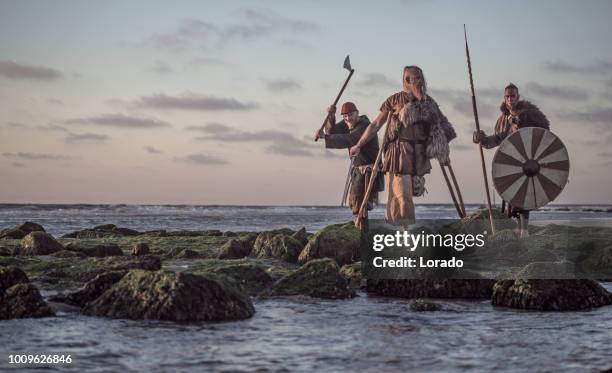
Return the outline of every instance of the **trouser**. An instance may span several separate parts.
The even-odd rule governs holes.
[[[388,173],[388,198],[386,216],[387,222],[394,225],[405,226],[415,223],[415,210],[413,200],[413,185],[411,175],[399,175]]]
[[[355,167],[352,172],[351,177],[352,177],[350,190],[349,191],[349,205],[352,211],[353,215],[357,216],[368,186],[371,175],[371,170],[363,170]],[[376,201],[379,188],[375,185],[369,197],[367,206],[367,210],[371,210],[373,207],[373,203]]]

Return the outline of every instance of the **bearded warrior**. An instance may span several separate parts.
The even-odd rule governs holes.
[[[504,100],[500,107],[501,114],[495,125],[495,134],[487,136],[484,131],[474,132],[473,143],[480,143],[484,148],[489,149],[499,146],[506,137],[522,128],[531,127],[536,127],[543,128],[548,130],[550,126],[549,121],[537,106],[528,101],[520,100],[518,87],[511,83],[504,88]],[[519,230],[522,237],[528,234],[527,230],[529,215],[529,211],[514,207],[508,204],[507,213],[509,217],[514,217],[519,219]],[[503,206],[507,203],[504,201]]]
[[[449,160],[449,141],[457,135],[433,98],[428,95],[425,78],[421,69],[416,66],[405,66],[403,74],[403,90],[388,97],[381,106],[379,115],[368,127],[361,138],[351,150],[351,155],[359,154],[363,147],[380,129],[388,120],[388,126],[384,140],[384,156],[383,171],[388,175],[388,197],[386,219],[391,224],[406,226],[415,223],[415,213],[413,196],[421,196],[425,191],[425,182],[424,175],[430,173],[431,167],[430,158],[437,158],[441,164],[447,164]]]

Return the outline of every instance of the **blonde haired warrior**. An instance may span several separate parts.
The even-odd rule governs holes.
[[[388,122],[388,127],[383,143],[384,149],[383,170],[388,176],[388,197],[386,217],[387,222],[396,225],[407,226],[415,222],[415,213],[413,197],[424,194],[424,175],[429,173],[431,169],[430,159],[435,157],[443,164],[449,163],[449,141],[456,136],[452,127],[435,102],[427,93],[427,84],[422,70],[417,66],[406,66],[403,71],[403,90],[388,97],[381,106],[379,114],[364,132],[360,140],[350,150],[352,156],[358,154],[363,146]]]

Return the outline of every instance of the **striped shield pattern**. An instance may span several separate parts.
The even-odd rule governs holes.
[[[520,129],[507,137],[500,145],[493,158],[492,173],[494,186],[501,197],[513,206],[527,210],[532,210],[544,206],[555,199],[561,193],[568,181],[570,164],[567,149],[560,139],[550,131],[542,128],[529,127]]]

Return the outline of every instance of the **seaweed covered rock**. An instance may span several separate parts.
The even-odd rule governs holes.
[[[0,267],[0,293],[13,286],[19,284],[26,284],[30,282],[25,272],[19,268],[14,266],[9,266],[5,267]]]
[[[132,251],[132,255],[135,256],[141,256],[146,255],[150,253],[150,249],[148,244],[143,242],[139,243],[137,243],[133,246]]]
[[[449,225],[446,229],[452,233],[462,233],[481,234],[486,230],[489,234],[491,230],[489,219],[489,213],[487,208],[480,208],[473,213],[468,215],[457,222]],[[516,222],[509,218],[498,209],[494,208],[492,209],[496,230],[514,229],[517,228]]]
[[[16,267],[8,266],[10,267],[0,267],[0,320],[4,319],[23,318],[32,318],[54,316],[53,312],[44,301],[36,287],[29,283],[29,279],[23,271]]]
[[[201,257],[200,253],[194,250],[193,250],[186,248],[180,251],[175,257],[175,258],[180,259],[196,259]]]
[[[278,258],[291,263],[296,263],[303,246],[297,239],[283,233],[277,234],[270,232],[262,232],[257,238],[253,246],[253,249],[250,254],[251,257],[262,258]]]
[[[606,305],[612,304],[612,295],[597,282],[593,280],[581,279],[559,279],[555,280],[549,279],[530,280],[518,279],[516,280],[503,280],[496,283],[493,289],[492,304],[496,306],[543,311],[568,311],[585,310]]]
[[[58,302],[80,307],[81,307],[97,298],[123,278],[127,271],[110,271],[98,275],[93,279],[87,282],[82,288],[75,292],[68,294],[59,294],[50,298],[50,302]]]
[[[24,223],[12,228],[4,229],[0,231],[0,239],[2,238],[17,239],[21,239],[30,233],[36,231],[45,232],[45,229],[39,224],[31,222],[24,222]]]
[[[268,295],[277,296],[306,295],[317,298],[338,299],[352,298],[355,294],[345,278],[340,275],[338,266],[334,260],[327,258],[310,261],[292,273],[283,277],[274,284]]]
[[[67,245],[66,246],[66,250],[72,251],[76,253],[80,253],[88,257],[97,257],[99,258],[111,256],[124,256],[123,252],[117,244],[111,243],[89,246],[79,246],[72,243]]]
[[[361,281],[362,281],[361,262],[355,262],[357,263],[347,264],[341,267],[339,272],[349,283],[352,287],[356,288],[360,287]]]
[[[7,247],[0,246],[0,256],[12,256],[13,252],[13,250]]]
[[[300,242],[304,246],[308,243],[308,239],[309,237],[305,227],[303,227],[298,231],[296,232],[292,235],[291,236]]]
[[[156,271],[161,269],[161,258],[154,255],[148,255],[144,256],[133,257],[129,256],[117,256],[101,258],[89,258],[84,262],[80,273],[76,274],[78,278],[83,281],[88,281],[94,278],[98,275],[110,271],[126,271],[136,269],[151,271]]]
[[[249,263],[225,263],[211,268],[210,272],[223,275],[232,278],[235,282],[237,286],[250,295],[256,295],[260,293],[272,284],[274,280],[263,266]]]
[[[211,276],[159,271],[153,272],[135,270],[129,272],[117,283],[95,300],[89,303],[84,307],[83,312],[88,315],[114,318],[168,320],[175,321],[216,321],[246,319],[252,316],[255,311],[250,299],[244,294]]]
[[[388,279],[376,280],[368,279],[366,289],[367,292],[383,296],[405,298],[454,298],[477,299],[490,299],[495,281],[496,280],[480,279]]]
[[[341,266],[355,261],[359,259],[360,239],[360,233],[353,223],[348,223],[344,224],[332,225],[326,227],[315,234],[310,238],[308,243],[301,252],[298,259],[298,263],[304,263],[317,258],[332,258]]]
[[[250,255],[253,247],[252,245],[253,244],[249,245],[248,241],[243,239],[237,238],[232,238],[220,247],[219,252],[216,258],[223,259],[238,259],[243,258]]]
[[[64,249],[63,245],[58,242],[48,233],[37,231],[35,231],[30,233],[22,239],[20,249],[18,250],[18,254],[23,255],[48,255]]]
[[[118,236],[136,236],[142,234],[135,230],[127,228],[118,227],[113,224],[103,224],[95,227],[91,229],[85,229],[73,232],[62,236],[62,238],[77,238],[81,239],[88,238],[100,238]]]

